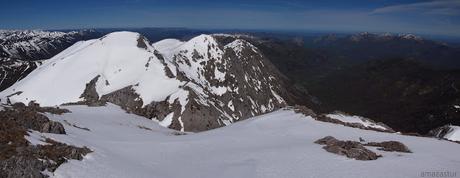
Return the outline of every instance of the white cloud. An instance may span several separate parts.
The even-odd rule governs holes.
[[[426,14],[437,15],[460,15],[460,0],[436,0],[438,1],[420,2],[418,3],[404,4],[389,6],[378,8],[372,11],[372,14],[378,14],[395,13],[414,12]]]

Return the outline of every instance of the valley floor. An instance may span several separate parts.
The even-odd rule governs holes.
[[[432,171],[447,171],[460,173],[460,144],[429,138],[407,136],[356,129],[330,123],[320,122],[289,110],[280,110],[233,124],[229,126],[205,132],[180,135],[179,132],[161,127],[155,122],[126,112],[117,106],[110,104],[104,107],[65,106],[73,112],[60,115],[47,114],[50,119],[64,123],[67,135],[47,134],[41,135],[66,143],[78,146],[86,146],[95,151],[86,156],[82,161],[72,160],[60,166],[54,173],[53,177],[157,177],[162,178],[187,177],[191,178],[242,177],[261,177],[265,178],[280,177],[420,177],[423,172]],[[374,161],[359,161],[329,153],[322,149],[322,145],[315,144],[314,141],[329,135],[342,140],[357,140],[361,137],[367,141],[400,141],[409,147],[413,153],[386,152],[374,149],[372,150],[384,156]]]

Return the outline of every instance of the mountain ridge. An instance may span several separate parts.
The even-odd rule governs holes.
[[[200,35],[186,42],[182,42],[172,49],[161,48],[162,41],[152,45],[138,33],[126,32],[114,32],[101,38],[77,43],[47,61],[27,77],[0,93],[3,102],[20,102],[27,103],[32,101],[45,106],[53,106],[72,103],[83,103],[96,105],[107,102],[118,104],[128,111],[162,122],[167,127],[184,131],[201,131],[224,126],[236,121],[272,111],[287,105],[283,97],[288,95],[287,84],[270,62],[251,44],[241,39],[234,39],[232,43],[224,45],[211,35]]]

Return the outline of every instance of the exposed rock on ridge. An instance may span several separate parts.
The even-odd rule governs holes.
[[[287,105],[291,93],[289,83],[255,46],[245,40],[235,36],[226,36],[224,40],[220,35],[201,35],[185,42],[172,39],[163,40],[152,45],[141,35],[129,32],[116,32],[99,39],[78,43],[49,60],[37,70],[33,71],[34,75],[17,83],[0,94],[1,98],[7,98],[13,102],[27,102],[33,100],[43,105],[53,106],[68,103],[82,103],[90,105],[99,105],[109,102],[119,105],[126,110],[159,121],[163,126],[183,131],[201,131],[221,127],[240,120],[272,111]],[[50,98],[46,93],[60,93],[60,98]],[[33,78],[40,78],[41,84],[37,84]],[[44,77],[60,75],[52,80]],[[16,95],[9,96],[18,91],[23,92]],[[30,90],[33,85],[35,90]]]

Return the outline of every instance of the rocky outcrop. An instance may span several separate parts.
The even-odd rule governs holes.
[[[358,160],[374,160],[382,156],[375,153],[366,148],[365,146],[375,147],[379,150],[393,152],[412,153],[407,146],[400,142],[396,141],[373,142],[365,143],[360,143],[365,141],[361,137],[360,140],[362,142],[350,141],[345,141],[339,140],[331,136],[327,136],[314,142],[321,145],[326,145],[322,148],[329,152],[340,155],[350,158]]]
[[[82,160],[84,156],[92,151],[86,147],[80,148],[63,144],[49,139],[45,142],[49,145],[40,145],[36,146],[32,145],[24,145],[15,147],[16,153],[6,159],[0,159],[0,177],[10,178],[23,177],[39,178],[44,177],[49,177],[42,172],[53,172],[62,164],[66,162],[70,159],[78,160]]]
[[[12,122],[18,125],[27,129],[35,130],[41,132],[46,133],[65,134],[65,131],[63,125],[57,122],[49,120],[46,116],[42,114],[37,111],[37,106],[29,107],[21,103],[16,103],[10,107],[4,107],[4,110],[0,112],[1,117],[3,122]],[[40,109],[41,112],[47,109]]]
[[[367,146],[380,147],[379,150],[394,152],[400,152],[411,153],[411,152],[407,146],[400,142],[396,141],[386,141],[382,142],[370,142],[364,145]]]
[[[361,143],[353,141],[344,141],[338,140],[331,136],[327,136],[314,142],[322,145],[326,145],[322,148],[329,152],[340,155],[350,158],[358,160],[375,160],[381,156],[371,151],[364,147]]]
[[[43,107],[33,101],[32,101],[27,105],[27,109],[38,112],[43,113],[49,113],[59,115],[66,113],[67,113],[71,112],[67,109],[56,107]],[[16,104],[12,105],[14,106],[18,106],[24,107],[21,102]]]
[[[17,103],[11,106],[3,106],[3,110],[0,113],[0,117],[2,120],[2,124],[0,124],[0,177],[10,178],[23,177],[39,178],[44,177],[49,177],[43,172],[52,172],[60,165],[70,159],[81,160],[84,155],[92,151],[85,147],[80,148],[60,143],[50,139],[44,138],[42,144],[33,144],[25,138],[31,134],[30,130],[48,133],[65,134],[64,127],[60,123],[49,120],[45,115],[38,112],[43,111],[49,111],[58,114],[67,111],[57,108],[41,108],[38,104],[31,103],[27,106],[21,103]]]

